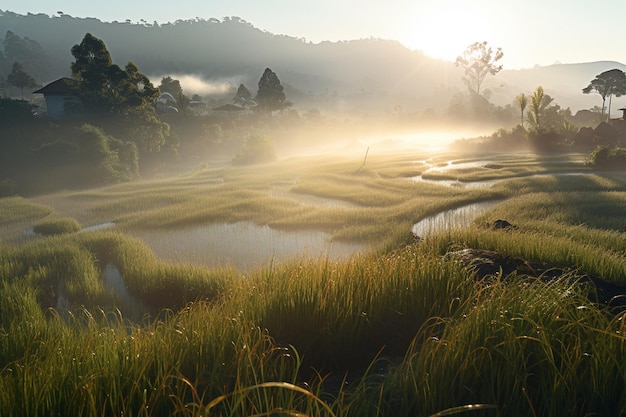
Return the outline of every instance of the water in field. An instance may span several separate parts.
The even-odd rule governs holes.
[[[467,227],[474,221],[474,219],[487,211],[500,202],[498,201],[484,201],[463,206],[455,209],[447,210],[426,218],[414,224],[412,228],[412,233],[418,237],[425,237],[427,234],[439,232],[449,229]]]
[[[298,232],[294,231],[284,231],[273,229],[266,225],[261,226],[248,222],[212,224],[197,227],[171,230],[142,231],[132,233],[144,242],[159,258],[170,261],[202,265],[211,267],[232,266],[242,271],[248,271],[262,265],[266,265],[272,261],[283,262],[298,258],[314,258],[343,259],[368,249],[367,245],[347,242],[333,242],[327,233],[315,231]]]

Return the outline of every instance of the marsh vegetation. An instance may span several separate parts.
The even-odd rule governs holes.
[[[626,411],[626,358],[624,312],[610,301],[601,303],[587,275],[626,289],[626,173],[590,171],[584,155],[479,155],[371,152],[363,166],[363,157],[298,157],[255,166],[206,166],[179,175],[29,198],[0,198],[0,226],[0,316],[0,415],[258,415],[291,414],[348,416],[415,415],[470,411],[484,415],[623,415]],[[482,277],[445,254],[463,249],[487,250],[562,270],[559,276],[546,280],[527,272]],[[465,223],[429,230],[417,239],[412,232],[415,224],[443,212],[489,201],[482,214],[465,214]],[[218,241],[240,233],[253,236],[232,242],[234,258],[256,258],[256,252],[267,253],[252,264],[216,261],[221,255],[207,241],[219,227]],[[49,219],[72,219],[88,231],[41,236],[25,232]],[[320,247],[281,253],[293,243],[275,242],[295,236],[303,240],[322,235]],[[505,219],[516,227],[504,230],[491,227],[496,219]],[[350,248],[336,256],[328,249],[342,245]],[[481,187],[463,186],[489,180]],[[257,227],[272,233],[257,234]]]

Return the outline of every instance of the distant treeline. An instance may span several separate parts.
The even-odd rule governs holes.
[[[395,41],[375,39],[312,43],[300,38],[274,34],[264,31],[237,17],[197,19],[161,24],[153,22],[103,22],[94,18],[77,18],[65,14],[52,16],[41,14],[22,15],[0,10],[0,37],[9,32],[27,42],[19,42],[11,36],[5,36],[4,43],[22,43],[20,49],[30,56],[7,51],[0,55],[0,78],[5,78],[14,60],[22,60],[26,71],[41,85],[70,74],[67,63],[71,60],[70,48],[89,32],[106,41],[115,62],[133,62],[149,76],[193,74],[204,80],[253,85],[264,68],[270,67],[279,74],[289,96],[303,108],[316,107],[324,110],[392,111],[398,107],[406,111],[423,111],[430,109],[439,112],[446,108],[455,94],[464,90],[460,71],[453,63],[431,58],[418,51],[412,51]],[[491,101],[505,107],[519,91],[530,92],[538,85],[544,85],[552,96],[557,97],[562,105],[575,111],[593,107],[596,103],[592,97],[581,95],[580,91],[596,73],[612,67],[626,69],[623,64],[612,61],[571,65],[556,65],[519,70],[504,69],[494,81],[485,85]]]

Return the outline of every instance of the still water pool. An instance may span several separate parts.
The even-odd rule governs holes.
[[[369,249],[366,244],[332,241],[329,234],[316,231],[284,231],[273,229],[266,225],[260,226],[250,222],[239,222],[231,224],[224,223],[172,230],[154,230],[131,233],[146,243],[149,248],[160,258],[168,261],[188,263],[212,267],[232,266],[242,271],[247,271],[268,264],[273,261],[284,262],[298,258],[315,258],[342,259]]]

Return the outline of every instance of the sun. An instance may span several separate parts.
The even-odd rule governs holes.
[[[406,33],[404,42],[409,48],[422,51],[429,56],[453,62],[471,44],[478,41],[489,41],[492,37],[490,26],[486,18],[477,11],[463,7],[441,6],[420,13]]]

